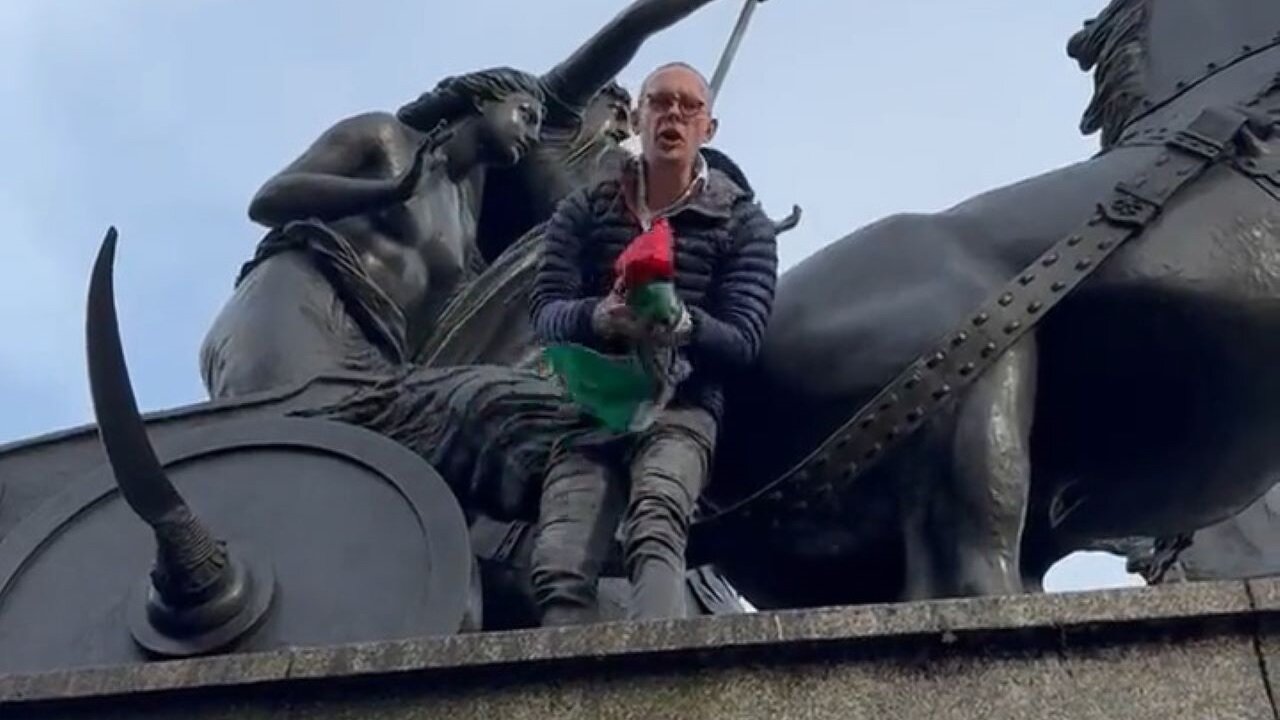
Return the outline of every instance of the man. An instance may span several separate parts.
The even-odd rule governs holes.
[[[670,404],[648,429],[634,434],[567,442],[555,452],[544,485],[534,556],[533,582],[545,625],[577,624],[595,619],[596,579],[622,511],[625,565],[633,586],[632,613],[638,620],[685,616],[682,585],[688,524],[709,469],[722,408],[722,382],[726,373],[755,361],[772,307],[777,267],[775,228],[751,197],[720,170],[708,168],[700,148],[713,137],[718,124],[710,115],[710,90],[705,79],[687,64],[661,66],[642,86],[637,121],[643,156],[600,182],[570,195],[554,214],[533,286],[531,316],[535,334],[545,343],[577,343],[608,351],[624,350],[645,342],[675,346],[693,368]],[[646,327],[612,291],[611,265],[628,243],[660,218],[667,218],[675,236],[676,289],[683,307],[672,327]],[[620,470],[629,475],[629,494]]]
[[[421,100],[421,118],[432,130],[423,132],[386,113],[368,113],[343,120],[324,133],[305,153],[261,188],[249,208],[251,218],[272,228],[240,275],[235,292],[210,329],[200,352],[205,385],[213,398],[237,396],[303,380],[328,370],[384,371],[407,360],[410,347],[431,328],[428,319],[441,309],[467,271],[473,253],[484,166],[516,163],[537,140],[544,109],[539,79],[515,70],[499,68],[447,79]]]

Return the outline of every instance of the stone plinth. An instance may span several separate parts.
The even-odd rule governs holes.
[[[584,720],[659,719],[977,719],[1277,720],[1273,684],[1280,680],[1280,580],[1176,585],[1150,589],[814,610],[671,622],[449,637],[333,648],[305,649],[23,677],[0,677],[0,718],[190,719],[194,720],[280,718],[363,720],[579,718]]]

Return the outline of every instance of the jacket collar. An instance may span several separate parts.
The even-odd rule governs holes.
[[[650,220],[663,216],[672,217],[688,212],[715,219],[731,218],[733,205],[741,197],[747,193],[721,171],[710,167],[701,152],[697,159],[695,179],[686,195],[670,207],[654,215]],[[645,187],[642,158],[635,155],[621,169],[622,188],[628,205],[634,214],[646,225],[644,207],[642,200]]]

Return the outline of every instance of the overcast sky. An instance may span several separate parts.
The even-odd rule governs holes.
[[[262,232],[246,216],[247,203],[259,185],[341,117],[373,109],[392,110],[449,74],[500,64],[545,72],[624,6],[623,0],[254,0],[2,0],[0,9],[0,255],[0,443],[90,419],[82,348],[84,291],[93,255],[109,223],[121,229],[117,279],[122,329],[141,404],[149,411],[203,400],[196,359],[200,340]],[[723,126],[717,144],[742,164],[771,213],[781,216],[796,202],[806,209],[802,226],[782,239],[781,255],[786,266],[868,222],[897,211],[937,211],[979,192],[1086,158],[1098,144],[1076,130],[1092,86],[1065,54],[1066,39],[1105,4],[1102,0],[919,0],[863,3],[846,0],[769,0],[758,13],[716,109]],[[740,8],[740,0],[717,0],[688,21],[651,41],[620,79],[633,90],[648,68],[676,58],[711,72]],[[1118,559],[1080,558],[1054,573],[1054,588],[1074,588],[1127,583]]]

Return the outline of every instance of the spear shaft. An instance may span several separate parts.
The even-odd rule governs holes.
[[[716,68],[710,84],[713,101],[720,93],[722,86],[757,7],[763,0],[746,0],[736,24]]]

